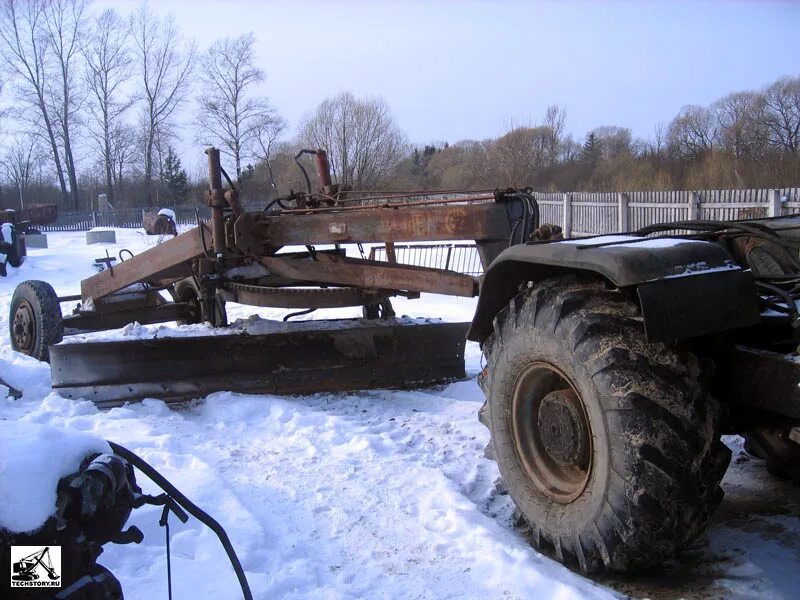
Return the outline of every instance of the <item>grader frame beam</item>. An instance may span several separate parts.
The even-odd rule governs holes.
[[[290,260],[274,254],[283,246],[320,244],[434,241],[477,240],[482,261],[487,265],[506,245],[511,231],[506,203],[497,202],[487,203],[484,198],[480,203],[419,207],[398,205],[362,208],[358,210],[279,214],[275,216],[244,212],[226,219],[221,229],[204,224],[80,282],[83,302],[97,301],[137,283],[145,282],[160,288],[193,274],[193,264],[200,259],[216,260],[222,270],[240,265],[245,257],[257,260],[278,275],[290,280],[376,289],[419,291],[465,296],[478,295],[474,278],[450,272],[374,261],[348,259],[341,264],[333,264],[321,254],[312,261]]]

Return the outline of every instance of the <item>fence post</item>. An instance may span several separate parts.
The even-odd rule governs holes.
[[[93,210],[91,214],[92,218],[93,228],[96,228],[97,226],[96,214]]]
[[[776,217],[782,215],[782,204],[781,199],[780,190],[776,189],[772,189],[769,193],[768,217]]]
[[[630,231],[629,216],[629,200],[627,194],[623,193],[618,193],[618,231],[624,233]]]
[[[688,220],[696,220],[700,218],[700,196],[698,192],[690,192],[688,206]]]
[[[571,237],[572,221],[572,201],[571,194],[565,193],[563,196],[563,207],[562,230],[563,237],[567,238]]]

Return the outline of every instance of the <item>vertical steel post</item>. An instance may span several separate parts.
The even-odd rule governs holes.
[[[315,152],[315,159],[319,174],[320,182],[323,191],[327,187],[331,185],[332,181],[330,171],[330,167],[326,152],[320,149]]]
[[[208,203],[211,208],[212,231],[214,252],[217,258],[221,258],[225,249],[225,233],[223,211],[225,201],[222,188],[220,154],[219,150],[215,148],[209,148],[205,151],[208,157],[208,167],[209,189],[207,197]]]

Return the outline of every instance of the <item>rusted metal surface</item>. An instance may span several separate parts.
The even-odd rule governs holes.
[[[207,195],[207,203],[211,208],[212,214],[211,219],[214,254],[219,258],[223,255],[225,248],[225,228],[223,212],[225,204],[224,192],[222,188],[221,175],[220,154],[218,149],[209,147],[206,151],[208,162],[209,188]]]
[[[449,271],[343,257],[332,255],[320,255],[316,261],[283,259],[279,257],[264,257],[258,260],[269,270],[283,277],[303,282],[309,282],[352,286],[371,289],[396,289],[420,292],[440,293],[449,295],[469,297],[477,295],[478,286],[477,279]]]
[[[510,228],[505,208],[498,204],[456,204],[448,206],[393,208],[362,208],[342,213],[321,212],[306,214],[298,213],[264,217],[257,221],[259,226],[252,231],[265,245],[280,246],[313,244],[359,242],[369,243],[423,241],[464,240],[505,240],[506,244],[510,234]]]
[[[95,331],[121,328],[130,323],[137,322],[141,324],[149,324],[169,322],[184,319],[190,314],[192,307],[187,303],[168,303],[155,306],[149,306],[130,309],[121,308],[115,311],[101,312],[83,312],[63,318],[64,328],[80,331]]]
[[[53,204],[30,205],[20,211],[12,210],[0,210],[0,223],[9,223],[16,224],[26,222],[36,225],[44,225],[53,223],[57,220],[58,214],[57,205]]]
[[[81,281],[81,296],[84,301],[91,299],[97,300],[136,283],[156,279],[163,273],[169,273],[174,280],[191,275],[191,260],[204,256],[205,251],[198,227],[190,231],[147,250],[109,269]],[[210,243],[211,235],[210,229],[204,223],[203,228],[206,243]]]
[[[387,242],[384,247],[386,254],[388,263],[398,263],[395,250],[395,246],[394,242]]]
[[[177,235],[177,230],[175,222],[168,215],[159,214],[154,211],[148,211],[143,214],[142,224],[145,231],[148,235]]]
[[[317,150],[315,156],[315,160],[318,170],[321,187],[324,189],[332,184],[329,161],[328,162],[327,153],[323,150]]]
[[[494,196],[490,194],[478,194],[451,198],[443,197],[416,201],[410,200],[402,202],[377,202],[382,199],[395,199],[402,198],[406,199],[416,197],[403,195],[397,196],[373,197],[366,197],[352,201],[360,204],[348,204],[332,206],[310,207],[283,210],[280,214],[303,214],[360,211],[370,208],[404,208],[437,205],[457,204],[482,202],[489,202],[494,200]]]
[[[392,295],[392,293],[351,287],[319,288],[286,288],[270,287],[231,282],[227,282],[222,287],[225,293],[225,300],[253,306],[284,308],[332,308],[363,305],[380,302]]]
[[[359,389],[416,387],[464,378],[464,339],[467,323],[392,323],[372,324],[361,321],[337,322],[316,321],[296,324],[290,329],[257,336],[240,335],[189,337],[58,345],[50,347],[52,387],[65,397],[90,399],[100,406],[110,406],[141,397],[180,398],[200,397],[216,391],[257,392],[284,394],[343,391]]]

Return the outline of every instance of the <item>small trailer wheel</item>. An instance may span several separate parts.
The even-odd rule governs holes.
[[[42,281],[25,281],[17,286],[12,297],[9,319],[11,345],[14,350],[42,361],[49,361],[49,346],[60,342],[63,337],[63,324],[59,300],[51,285]]]

